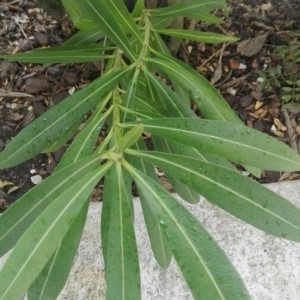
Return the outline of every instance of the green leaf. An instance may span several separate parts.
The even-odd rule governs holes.
[[[181,154],[189,157],[191,154],[193,158],[196,154],[191,147],[186,147],[182,148],[182,145],[173,141],[157,137],[152,137],[153,142],[156,150],[174,154]],[[168,179],[175,191],[177,193],[186,201],[192,204],[198,203],[200,199],[198,193],[191,189],[189,187],[178,180],[177,181],[177,176],[171,176],[167,171],[166,174]]]
[[[36,63],[80,63],[100,61],[100,60],[109,58],[112,56],[105,53],[105,51],[115,49],[111,46],[93,45],[77,45],[76,47],[72,46],[64,46],[60,46],[40,49],[23,53],[19,53],[11,55],[6,55],[0,56],[10,61],[14,61]]]
[[[118,144],[117,150],[123,152],[124,150],[124,149],[128,148],[137,142],[138,139],[140,139],[144,129],[142,125],[140,124],[137,125],[139,126],[136,126],[131,129],[123,135],[119,145]]]
[[[225,22],[222,19],[217,17],[212,14],[208,13],[191,13],[189,16],[189,18],[195,20],[207,23],[208,24],[219,24]]]
[[[91,155],[93,151],[104,121],[109,114],[112,109],[108,109],[105,113],[101,115],[101,114],[107,103],[106,101],[103,101],[102,105],[96,110],[86,123],[83,129],[81,130],[68,148],[56,167],[55,170],[56,171],[79,160],[80,159]]]
[[[105,36],[103,32],[101,32],[101,30],[97,28],[98,29],[82,30],[81,30],[77,32],[73,35],[66,41],[62,45],[68,47],[72,46],[74,47],[80,45],[86,45],[93,44],[104,38]]]
[[[171,261],[172,257],[172,253],[170,249],[165,236],[162,231],[161,227],[155,213],[154,214],[150,206],[148,205],[146,200],[143,199],[140,201],[142,208],[145,222],[151,246],[153,254],[156,260],[160,266],[164,269],[168,267]],[[138,157],[130,156],[131,161],[132,165],[154,180],[158,181],[157,177],[155,173],[154,168],[151,164],[144,160]],[[145,145],[141,140],[133,147],[138,150],[147,150]],[[143,198],[145,196],[138,189],[140,198]]]
[[[131,13],[134,18],[137,18],[141,16],[142,12],[145,7],[145,5],[144,0],[136,0],[135,3],[134,9],[133,9],[132,13]]]
[[[292,92],[294,89],[291,87],[281,87],[281,89],[285,92]]]
[[[161,34],[172,36],[181,39],[185,39],[191,41],[196,41],[205,43],[212,44],[227,42],[234,42],[238,40],[238,38],[232,36],[220,34],[209,32],[201,32],[192,30],[178,29],[157,29],[156,31]]]
[[[205,117],[211,119],[228,121],[237,122],[241,122],[237,116],[220,94],[206,79],[190,67],[175,59],[171,59],[158,53],[155,53],[164,59],[150,58],[146,59],[170,78],[177,84],[184,88],[197,105]]]
[[[89,13],[90,13],[85,1],[71,0],[62,0],[62,2],[72,21],[74,25],[77,29],[84,30],[91,30],[96,28],[97,26],[96,25],[90,17]]]
[[[203,195],[209,201],[215,204],[242,220],[266,232],[282,238],[285,238],[293,241],[300,242],[300,209],[285,199],[255,182],[235,172],[210,163],[182,156],[156,152],[133,152],[132,150],[128,152],[145,159],[159,166],[164,170],[166,170],[183,182]]]
[[[145,70],[145,75],[147,79],[148,87],[152,89],[152,93],[157,94],[154,101],[160,101],[161,105],[157,107],[160,108],[165,107],[165,109],[160,111],[162,115],[165,111],[170,116],[178,116],[192,117],[192,116],[196,117],[195,113],[182,101],[175,92],[171,90],[172,89],[162,82],[147,70]]]
[[[82,121],[79,121],[71,127],[70,128],[68,131],[53,143],[53,144],[42,150],[42,153],[49,153],[54,152],[58,150],[68,142],[75,134],[81,122]]]
[[[129,13],[127,21],[118,8],[121,8],[123,4],[118,3],[118,7],[110,0],[105,0],[101,1],[95,0],[85,0],[86,4],[89,8],[90,13],[90,17],[94,22],[108,37],[112,41],[130,57],[128,58],[135,60],[135,55],[132,47],[131,47],[127,36],[126,36],[128,28],[132,25],[133,20]],[[137,34],[133,26],[129,32],[135,35]],[[118,22],[115,21],[118,20]]]
[[[139,265],[134,231],[132,210],[131,208],[130,201],[132,204],[131,190],[131,186],[126,184],[123,177],[125,170],[122,170],[121,164],[117,162],[114,167],[115,169],[115,193],[116,197],[111,198],[110,221],[107,245],[105,270],[106,282],[107,286],[106,295],[106,300],[125,299],[140,299],[140,288]]]
[[[70,226],[70,228],[59,245],[55,252],[37,278],[30,287],[27,294],[28,300],[56,299],[67,281],[70,269],[72,266],[74,257],[76,255],[80,240],[84,227],[89,204],[89,197],[87,197],[85,204]]]
[[[209,1],[205,0],[186,0],[184,1],[183,1],[178,4],[165,7],[151,10],[151,15],[155,16],[156,17],[172,17],[181,16],[190,17],[190,14],[195,13],[199,13],[208,12],[214,9],[222,9],[222,8],[226,9],[226,2],[222,0]]]
[[[53,144],[58,139],[62,136],[76,123],[84,118],[85,114],[89,112],[92,108],[102,101],[105,94],[111,91],[123,76],[127,73],[130,68],[125,68],[117,72],[112,72],[107,74],[96,80],[87,87],[72,95],[52,108],[50,109],[26,127],[12,140],[0,154],[0,168],[6,168],[14,166],[31,158]]]
[[[105,14],[108,10],[114,16],[115,20],[118,20],[118,25],[128,34],[134,37],[138,41],[142,44],[142,36],[137,25],[135,21],[129,12],[125,4],[125,0],[104,0],[102,5],[98,5],[100,1],[95,1],[95,7],[99,7],[98,8],[101,13],[103,8],[105,8],[104,12],[103,10],[103,14]]]
[[[296,171],[300,170],[300,156],[293,150],[283,143],[275,139],[260,132],[240,124],[218,121],[189,118],[162,118],[164,119],[143,120],[143,124],[146,131],[158,136],[175,141],[182,144],[182,148],[186,145],[192,146],[201,152],[205,152],[222,157],[237,162],[270,170],[285,171]]]
[[[166,113],[164,116],[161,112],[161,111],[165,111],[160,109],[162,108],[157,108],[157,105],[151,105],[152,100],[141,95],[137,95],[136,98],[136,107],[135,111],[145,114],[145,118],[149,118],[146,116],[150,116],[151,118],[155,117],[154,118],[166,116]]]
[[[112,203],[111,199],[117,198],[115,186],[116,170],[115,168],[110,168],[106,173],[104,181],[103,192],[102,208],[101,215],[101,241],[102,251],[105,265],[107,262],[108,240],[108,239],[110,224],[110,217],[111,213]]]
[[[75,182],[84,176],[89,170],[93,170],[99,164],[100,160],[99,156],[90,156],[55,173],[31,189],[8,208],[5,212],[0,215],[0,256],[2,255],[14,246],[20,237],[35,220],[47,207],[51,202],[71,186]]]
[[[122,106],[127,109],[134,109],[136,106],[136,94],[137,84],[139,79],[139,75],[140,73],[139,69],[136,69],[129,83],[127,83],[127,80],[123,80],[126,82],[122,84],[125,86],[126,93],[122,98]],[[121,123],[122,123],[134,120],[134,117],[128,114],[126,109],[121,117]]]
[[[72,222],[86,203],[87,197],[108,168],[111,164],[106,164],[98,167],[75,182],[67,189],[58,196],[39,216],[22,236],[14,248],[11,254],[0,271],[0,300],[17,299],[21,297],[42,270],[69,229]]]
[[[148,205],[155,213],[166,236],[175,258],[192,292],[195,299],[249,299],[248,294],[240,278],[223,252],[208,233],[188,211],[184,208],[167,192],[157,183],[127,163],[126,167],[133,177],[140,189]]]
[[[283,95],[285,96],[281,96],[281,99],[286,102],[287,102],[293,99],[293,95]]]

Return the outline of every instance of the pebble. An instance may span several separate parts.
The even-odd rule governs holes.
[[[45,79],[33,78],[27,78],[25,82],[25,92],[29,94],[35,94],[49,90],[50,86],[49,82]]]
[[[40,183],[42,181],[42,177],[39,175],[35,175],[31,177],[31,182],[36,185]]]
[[[16,103],[12,103],[11,106],[12,111],[13,110],[17,110],[18,108],[18,104]]]
[[[70,72],[66,72],[63,74],[63,78],[67,83],[68,85],[72,86],[77,84],[78,82],[78,77],[76,73]]]
[[[243,96],[240,100],[241,104],[242,107],[246,107],[253,103],[253,99],[251,95],[247,95]]]
[[[11,73],[12,75],[14,71],[14,64],[11,62],[3,60],[3,61],[0,62],[0,78],[3,79],[7,79]]]
[[[46,33],[40,32],[36,32],[34,35],[36,40],[39,44],[41,46],[45,46],[49,44],[49,35]]]

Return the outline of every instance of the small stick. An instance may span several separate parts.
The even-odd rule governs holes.
[[[14,0],[14,1],[4,4],[0,6],[0,9],[10,5],[14,4],[21,1],[19,0]]]
[[[243,81],[249,76],[251,72],[248,73],[238,78],[232,80],[220,86],[221,89],[225,89],[236,85]]]
[[[287,128],[288,139],[291,147],[293,149],[297,152],[299,153],[297,143],[295,139],[295,135],[294,132],[289,115],[286,109],[282,109],[282,113],[285,121],[285,124]]]

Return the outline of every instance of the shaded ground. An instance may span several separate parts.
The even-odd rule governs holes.
[[[300,93],[297,89],[300,84],[300,4],[299,0],[273,1],[251,0],[247,1],[229,0],[229,16],[223,25],[209,26],[197,23],[196,28],[201,30],[232,34],[240,38],[240,41],[234,44],[213,46],[193,43],[184,43],[179,56],[208,78],[221,92],[240,117],[248,126],[267,133],[287,143],[300,153]],[[46,110],[96,77],[99,71],[94,64],[41,66],[0,61],[0,150],[27,124]],[[74,32],[67,18],[59,22],[42,10],[36,7],[35,1],[23,0],[7,5],[10,1],[0,0],[0,53],[13,53],[61,43]],[[0,171],[0,211],[30,188],[39,177],[44,178],[50,174],[63,153],[62,149],[50,155],[41,155],[17,167]],[[300,178],[299,173],[291,174],[275,172],[264,172],[260,182],[271,182]],[[281,45],[285,50],[284,55],[277,51]],[[101,193],[96,191],[95,198]],[[284,100],[288,98],[292,94],[292,99]]]

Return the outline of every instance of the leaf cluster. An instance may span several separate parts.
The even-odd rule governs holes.
[[[299,69],[300,59],[300,50],[299,45],[291,43],[290,45],[286,46],[279,46],[275,47],[274,51],[274,55],[276,58],[276,65],[272,65],[268,66],[266,70],[262,71],[258,71],[258,75],[264,80],[260,84],[259,88],[262,90],[263,89],[270,91],[275,88],[279,89],[280,97],[283,103],[283,107],[287,107],[296,103],[300,103],[300,73]]]
[[[26,292],[29,299],[55,299],[63,287],[76,252],[85,221],[90,195],[100,179],[104,177],[104,191],[101,221],[101,239],[105,265],[106,299],[139,299],[141,286],[134,227],[134,213],[131,190],[132,182],[136,183],[154,256],[161,267],[166,268],[174,256],[195,299],[249,299],[248,293],[242,281],[226,256],[203,226],[167,191],[161,186],[155,172],[155,166],[163,170],[176,192],[189,203],[196,204],[200,195],[242,220],[268,233],[294,241],[300,242],[300,210],[283,198],[240,174],[234,165],[241,164],[258,176],[260,169],[295,171],[300,169],[300,157],[285,145],[270,137],[244,126],[219,93],[203,76],[171,55],[161,35],[209,43],[234,42],[234,37],[196,31],[174,30],[171,26],[174,17],[191,17],[201,21],[221,22],[211,12],[216,8],[226,9],[225,1],[221,0],[211,2],[195,0],[177,1],[174,5],[151,9],[145,8],[144,1],[137,1],[131,14],[122,0],[62,0],[63,4],[79,31],[62,45],[3,57],[9,60],[44,64],[97,62],[102,61],[104,66],[97,79],[50,109],[22,130],[0,153],[0,168],[10,168],[42,152],[51,152],[70,141],[70,145],[52,175],[29,191],[0,216],[0,255],[14,249],[0,271],[0,299],[18,299]],[[196,104],[204,117],[198,117],[190,107],[190,100]],[[147,150],[144,138],[150,138],[155,150]],[[106,126],[106,137],[98,144],[99,132]]]

